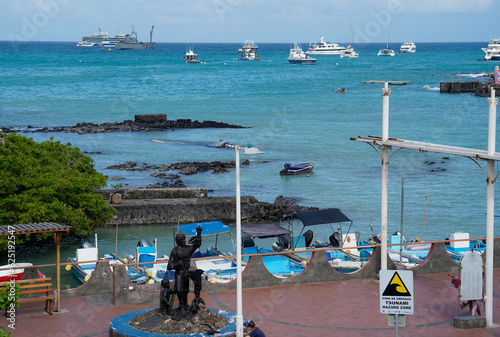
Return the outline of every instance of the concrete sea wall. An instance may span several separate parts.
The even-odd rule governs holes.
[[[228,224],[235,223],[236,215],[236,197],[208,197],[208,190],[199,188],[156,188],[154,189],[134,189],[100,190],[95,192],[103,194],[117,211],[115,218],[110,221],[107,225],[134,225],[190,223],[217,220]],[[278,200],[273,204],[259,201],[253,196],[241,196],[241,214],[242,222],[250,222],[277,221],[286,214],[311,210],[317,210],[317,208],[283,204]],[[111,202],[115,194],[121,195],[120,200],[117,204]]]

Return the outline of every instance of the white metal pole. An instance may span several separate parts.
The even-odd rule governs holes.
[[[387,142],[388,138],[389,126],[389,96],[391,91],[392,90],[388,88],[388,82],[385,82],[385,86],[382,90],[383,96],[383,111],[382,132],[382,140]]]
[[[388,205],[387,207],[388,197],[388,146],[384,145],[383,144],[382,149],[381,191],[381,270],[387,270],[387,255],[388,257],[387,248],[387,213]],[[382,141],[388,141],[389,117],[389,96],[391,91],[388,87],[388,82],[385,82],[385,86],[382,90],[383,96],[383,112],[382,135]]]
[[[495,168],[495,160],[488,160],[487,173],[487,212],[486,235],[486,257],[485,280],[485,313],[486,323],[488,327],[493,327],[493,279],[494,257],[494,190]],[[488,146],[488,154],[492,156],[495,152],[496,130],[496,108],[498,100],[495,97],[495,91],[492,87],[491,92],[491,96],[488,100],[489,106]]]
[[[387,207],[388,197],[387,198],[388,190],[388,147],[383,145],[382,152],[382,162],[381,193],[381,270],[387,270],[387,247],[387,213],[388,205]]]
[[[243,330],[242,297],[242,276],[241,253],[241,203],[240,180],[240,163],[239,152],[240,148],[237,146],[235,147],[236,155],[236,222],[236,239],[237,261],[237,302],[236,325],[236,337],[243,337]]]
[[[495,89],[491,88],[491,96],[488,100],[489,106],[489,110],[488,133],[488,154],[493,155],[496,151],[495,147],[496,137],[496,107],[498,101],[495,96]]]

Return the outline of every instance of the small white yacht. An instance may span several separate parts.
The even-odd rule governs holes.
[[[491,39],[489,43],[487,48],[482,48],[482,49],[485,53],[485,60],[500,60],[500,38],[494,38],[496,39]]]
[[[387,41],[386,48],[381,49],[377,54],[377,56],[395,56],[395,54],[394,50],[388,48],[390,47],[388,46],[389,40],[389,11],[387,14]]]
[[[88,41],[81,41],[77,43],[77,47],[93,47],[97,45],[98,45],[100,44]]]
[[[359,53],[355,52],[353,48],[352,48],[350,44],[340,55],[341,58],[355,58],[359,57]]]
[[[198,60],[198,55],[194,53],[192,49],[189,49],[186,53],[184,57],[184,62],[187,63],[200,63],[199,58]]]
[[[416,45],[412,42],[405,42],[400,48],[400,53],[415,53],[416,51]]]
[[[316,55],[338,55],[342,53],[346,48],[335,43],[325,42],[324,37],[321,37],[320,41],[318,42],[311,42],[308,49],[307,54]]]
[[[308,56],[302,49],[299,45],[298,43],[294,43],[294,48],[290,49],[290,53],[288,59],[288,61],[292,64],[302,64],[307,65],[312,64],[316,64],[316,59]]]
[[[395,51],[391,49],[387,48],[384,48],[378,51],[377,56],[395,56]]]
[[[343,58],[355,58],[359,57],[359,53],[355,52],[352,46],[353,45],[352,28],[352,23],[350,23],[350,44],[345,50],[341,52],[340,57]]]

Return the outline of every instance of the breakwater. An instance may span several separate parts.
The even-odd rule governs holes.
[[[479,81],[459,81],[455,82],[440,82],[440,93],[472,93],[477,96],[484,97],[489,97],[491,94],[491,89],[496,89],[495,95],[500,97],[500,84],[495,83],[491,82],[487,82],[483,83]]]
[[[188,223],[218,220],[227,224],[235,223],[236,217],[236,196],[222,197],[208,197],[208,190],[200,188],[149,188],[147,189],[112,189],[95,191],[106,197],[110,205],[117,210],[117,215],[107,224],[111,226],[118,225],[176,224]],[[241,216],[242,222],[254,223],[267,222],[278,222],[284,215],[292,213],[319,210],[315,207],[308,207],[297,205],[295,200],[286,198],[278,195],[274,203],[262,202],[251,196],[241,196]]]
[[[122,122],[106,123],[98,124],[85,122],[79,123],[74,126],[40,127],[35,127],[30,125],[25,128],[0,127],[5,133],[20,132],[69,132],[81,134],[102,133],[125,131],[133,132],[146,131],[162,131],[178,129],[213,128],[245,128],[242,126],[229,124],[227,123],[212,121],[200,121],[188,119],[168,120],[166,114],[145,114],[134,116],[134,120],[126,120]]]

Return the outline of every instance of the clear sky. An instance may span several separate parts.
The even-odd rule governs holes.
[[[304,42],[317,41],[322,36],[330,42],[349,42],[351,21],[354,42],[385,42],[387,38],[386,12],[390,12],[390,42],[412,41],[417,42],[487,42],[491,38],[500,36],[500,25],[497,20],[500,13],[500,0],[0,0],[0,40],[43,41],[80,41],[82,36],[96,33],[99,28],[114,35],[120,29],[122,33],[129,33],[134,25],[140,41],[149,41],[150,26],[155,25],[154,42],[242,42],[249,39],[259,42]]]

